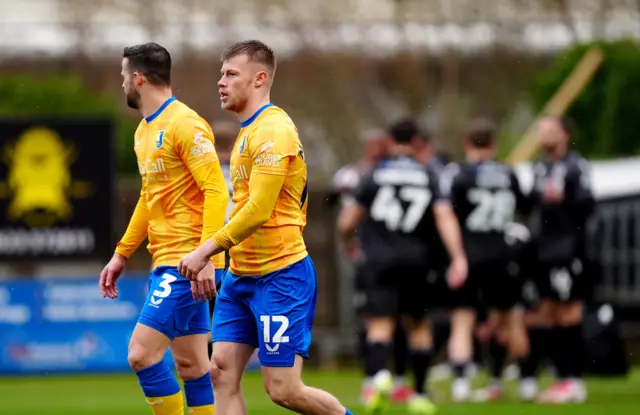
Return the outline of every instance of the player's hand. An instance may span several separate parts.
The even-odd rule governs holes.
[[[198,275],[195,281],[191,281],[191,289],[193,298],[197,302],[200,298],[203,301],[212,300],[217,294],[215,283],[215,270],[211,261],[206,265]]]
[[[178,270],[181,275],[187,278],[192,281],[196,281],[200,273],[210,261],[209,255],[204,255],[201,248],[198,248],[181,259],[178,265]]]
[[[362,255],[362,251],[358,243],[355,239],[351,241],[345,241],[344,246],[347,257],[352,261],[356,262],[359,261]]]
[[[100,275],[99,286],[103,297],[114,299],[118,297],[118,292],[116,282],[122,273],[125,267],[127,259],[123,256],[117,253],[115,253],[112,258],[102,271]]]
[[[465,257],[461,256],[453,259],[449,267],[447,278],[448,283],[450,288],[455,289],[462,287],[466,281],[468,272],[468,266],[467,261]]]
[[[552,203],[558,203],[562,201],[564,196],[563,192],[551,179],[545,183],[542,193],[542,198],[545,202]]]

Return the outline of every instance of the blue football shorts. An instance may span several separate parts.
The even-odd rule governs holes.
[[[216,301],[212,333],[212,342],[229,342],[247,344],[258,348],[258,355],[261,365],[267,367],[293,367],[296,354],[307,359],[312,337],[311,335],[317,300],[317,277],[313,261],[308,256],[298,262],[279,270],[262,276],[248,277],[240,277],[228,271],[222,281],[222,286]]]
[[[196,301],[192,297],[190,281],[179,274],[177,267],[169,266],[161,266],[154,269],[149,276],[149,292],[139,317],[138,322],[154,329],[164,334],[171,340],[180,337],[195,334],[207,334],[210,330],[210,316],[208,302]],[[216,281],[221,280],[224,270],[216,270]]]

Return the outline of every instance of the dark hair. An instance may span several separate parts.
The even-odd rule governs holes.
[[[489,119],[485,118],[479,118],[470,122],[467,128],[466,134],[466,138],[471,145],[476,148],[487,148],[494,144],[496,132],[495,124]]]
[[[272,74],[276,70],[277,64],[277,59],[272,49],[262,42],[257,40],[248,40],[246,41],[236,43],[227,48],[222,54],[221,59],[223,62],[239,55],[247,55],[250,61],[257,62],[265,65]]]
[[[426,135],[422,134],[417,125],[412,119],[403,119],[393,124],[389,129],[389,133],[396,143],[410,143],[413,138],[419,138],[425,141],[428,141],[428,137]]]
[[[152,85],[170,86],[171,80],[171,57],[167,49],[156,43],[151,42],[143,44],[126,47],[124,48],[123,57],[128,59],[128,64],[132,71],[138,72],[145,76]]]

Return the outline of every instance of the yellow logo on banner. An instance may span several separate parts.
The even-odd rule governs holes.
[[[7,214],[11,221],[22,221],[32,227],[50,226],[61,221],[67,221],[72,217],[73,209],[70,199],[74,197],[79,198],[88,196],[91,191],[90,183],[72,180],[71,166],[77,157],[73,145],[65,144],[56,131],[42,127],[33,127],[26,130],[19,136],[14,145],[5,147],[2,152],[2,157],[9,168],[6,183],[0,183],[0,197],[11,199]]]

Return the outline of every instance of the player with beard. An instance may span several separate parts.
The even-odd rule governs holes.
[[[536,372],[540,358],[547,354],[554,361],[559,381],[538,397],[539,401],[547,403],[583,402],[588,395],[583,381],[585,348],[582,327],[584,309],[583,298],[588,283],[585,275],[588,270],[586,252],[586,222],[594,209],[595,201],[591,188],[588,162],[576,153],[568,150],[570,141],[574,139],[575,127],[570,119],[546,115],[538,121],[538,131],[543,157],[533,165],[534,181],[531,198],[535,205],[532,227],[537,254],[538,269],[536,279],[540,300],[537,311],[530,316],[530,329],[531,349],[530,358],[522,370],[525,394],[532,398],[537,391]],[[553,350],[545,349],[545,345],[552,345]]]
[[[113,256],[100,275],[100,290],[105,297],[116,298],[118,294],[116,283],[130,257],[147,237],[154,267],[149,279],[149,292],[130,340],[128,360],[139,381],[151,410],[158,415],[175,415],[184,413],[183,397],[179,385],[170,368],[162,359],[170,346],[178,373],[183,380],[189,413],[213,415],[214,411],[214,397],[208,369],[207,343],[209,338],[210,322],[206,301],[216,295],[214,267],[224,268],[224,255],[206,257],[202,271],[191,282],[178,273],[177,265],[182,257],[223,227],[228,194],[214,146],[212,129],[197,113],[173,97],[171,86],[171,57],[166,49],[154,42],[125,48],[122,63],[123,88],[128,106],[140,111],[143,117],[135,133],[134,147],[142,180],[140,197],[125,233],[116,248]]]
[[[409,402],[409,411],[419,414],[432,414],[436,409],[426,393],[426,378],[432,355],[432,341],[426,320],[426,311],[429,304],[427,274],[429,270],[433,244],[439,231],[452,259],[448,275],[453,287],[462,284],[466,276],[466,261],[457,220],[449,203],[441,195],[438,175],[417,160],[413,142],[420,139],[414,123],[405,120],[393,126],[391,131],[395,144],[390,152],[391,157],[381,163],[369,174],[364,177],[355,193],[356,202],[346,210],[339,225],[339,229],[349,244],[354,239],[356,230],[366,258],[366,288],[367,302],[363,311],[366,317],[368,351],[365,355],[365,374],[371,378],[375,393],[366,404],[368,413],[377,413],[385,407],[393,386],[391,372],[387,369],[397,315],[403,316],[409,333],[409,345],[415,384],[415,394]]]
[[[521,287],[514,264],[513,249],[506,231],[513,224],[516,213],[526,210],[527,203],[515,174],[508,166],[495,161],[495,128],[491,120],[477,119],[470,123],[464,142],[466,163],[461,165],[451,165],[443,175],[443,186],[450,186],[451,201],[461,226],[465,248],[469,263],[469,277],[462,287],[452,292],[453,309],[448,354],[455,377],[452,386],[452,397],[454,401],[465,401],[471,398],[469,380],[466,376],[466,370],[473,357],[473,334],[479,305],[486,306],[489,310],[497,313],[499,320],[503,320],[507,335],[509,348],[514,358],[521,360],[528,354],[526,337],[520,313],[515,310],[521,298]]]

